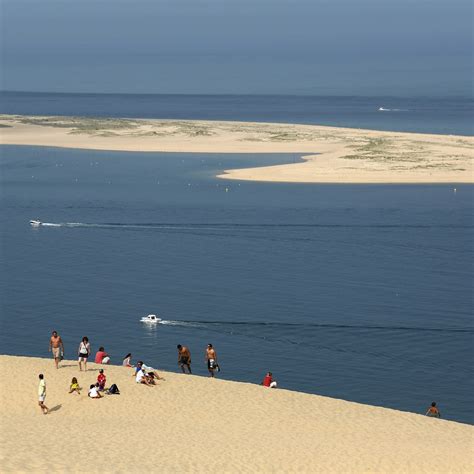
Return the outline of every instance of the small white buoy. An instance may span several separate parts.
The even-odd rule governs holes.
[[[225,192],[229,192],[229,188],[226,187],[225,190]]]
[[[457,191],[457,189],[455,188],[453,190],[455,194]]]

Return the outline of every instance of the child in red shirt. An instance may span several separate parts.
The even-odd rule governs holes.
[[[102,391],[105,389],[106,379],[103,368],[99,370],[99,374],[97,380],[97,381],[99,385],[99,390]]]

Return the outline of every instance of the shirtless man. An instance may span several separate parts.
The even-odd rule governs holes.
[[[177,345],[178,353],[178,362],[184,374],[185,373],[185,367],[189,368],[188,369],[188,373],[192,375],[191,366],[190,368],[191,360],[191,355],[189,349],[185,346],[179,344]]]
[[[214,373],[218,368],[217,360],[217,356],[212,344],[208,344],[208,345],[206,349],[206,357],[208,370],[210,374],[211,377],[214,377]]]
[[[53,355],[56,368],[57,370],[59,367],[59,363],[61,359],[61,357],[64,353],[64,347],[63,342],[61,338],[58,334],[57,331],[53,331],[50,339],[49,346],[49,350]]]

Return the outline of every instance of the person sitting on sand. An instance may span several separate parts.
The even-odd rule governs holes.
[[[131,363],[132,354],[130,353],[128,354],[127,354],[123,360],[122,365],[122,366],[127,367],[133,367],[133,365]]]
[[[136,375],[136,383],[144,384],[148,386],[154,385],[155,384],[153,380],[148,377],[144,372],[141,367],[137,370]]]
[[[436,402],[432,402],[425,415],[430,417],[434,417],[441,418],[441,415],[439,410],[436,405]]]
[[[99,374],[97,378],[98,387],[99,391],[105,391],[106,377],[103,369],[99,369]]]
[[[189,375],[190,374],[192,374],[190,364],[191,366],[191,355],[189,349],[185,346],[179,344],[177,345],[178,353],[178,364],[179,364],[181,368],[183,373],[187,373],[185,371],[185,367],[187,367]]]
[[[70,389],[69,393],[75,393],[80,394],[81,387],[80,389],[78,382],[78,381],[76,377],[73,377],[71,382]]]
[[[90,398],[97,399],[102,398],[102,396],[99,391],[98,388],[98,384],[91,384],[90,387],[88,395]]]
[[[273,380],[272,374],[271,372],[267,372],[266,376],[265,376],[263,381],[262,384],[264,387],[275,388],[277,387],[277,382]]]
[[[148,366],[143,362],[141,360],[141,367],[143,371],[145,374],[153,379],[155,378],[160,381],[160,377],[156,370],[152,367]]]
[[[95,357],[95,363],[98,364],[107,364],[110,362],[110,358],[108,354],[105,352],[104,347],[100,347]]]

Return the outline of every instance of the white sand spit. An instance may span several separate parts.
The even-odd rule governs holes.
[[[68,394],[69,382],[75,375],[83,388],[96,380],[98,367],[91,363],[87,373],[79,372],[76,361],[64,361],[57,371],[52,360],[26,357],[0,356],[2,418],[0,471],[5,472],[134,472],[225,472],[404,473],[474,473],[473,450],[474,427],[424,416],[284,390],[273,390],[254,385],[172,373],[162,373],[166,380],[151,388],[135,384],[130,369],[114,366],[104,366],[108,381],[118,385],[122,395],[96,400],[88,399],[85,389],[82,395]],[[47,386],[46,405],[53,411],[45,417],[37,405],[38,373],[44,373]]]
[[[3,144],[65,147],[70,148],[121,151],[230,153],[293,153],[303,157],[303,161],[283,165],[231,170],[224,171],[219,177],[228,179],[267,181],[322,183],[474,183],[474,137],[378,131],[306,125],[211,121],[121,119],[107,118],[49,117],[0,115],[0,137]]]

